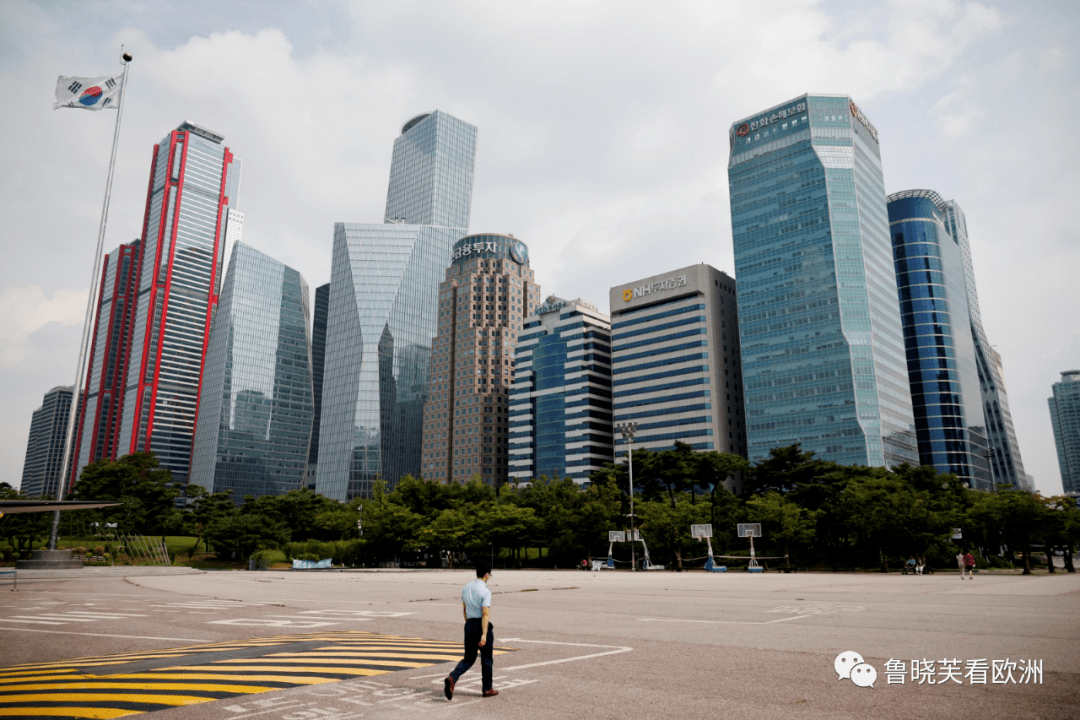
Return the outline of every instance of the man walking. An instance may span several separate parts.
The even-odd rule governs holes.
[[[476,579],[464,586],[462,593],[463,613],[465,618],[464,635],[464,657],[444,681],[444,694],[448,700],[452,699],[456,682],[475,663],[478,647],[481,655],[482,681],[482,697],[491,697],[497,695],[498,691],[493,688],[493,626],[490,622],[491,593],[486,584],[491,575],[491,568],[479,562],[476,566]]]

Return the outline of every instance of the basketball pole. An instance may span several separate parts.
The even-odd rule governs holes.
[[[126,84],[131,55],[122,50],[122,58],[123,72],[106,186],[92,271],[89,295],[86,310],[71,407],[69,415],[64,454],[63,472],[58,481],[56,500],[62,501],[76,461],[73,444],[75,426],[81,404],[87,352],[92,331],[95,306],[99,291],[103,247],[117,152],[118,140],[123,110],[126,99]],[[60,521],[61,509],[54,510],[48,550],[56,550]]]

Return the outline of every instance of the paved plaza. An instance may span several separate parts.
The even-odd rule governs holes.
[[[655,572],[495,571],[491,582],[496,643],[495,698],[479,697],[479,663],[463,677],[452,702],[442,696],[442,681],[459,655],[462,626],[460,587],[474,576],[468,571],[227,572],[150,575],[95,574],[53,579],[20,577],[18,593],[0,584],[0,716],[108,718],[149,711],[162,720],[200,719],[323,720],[354,718],[723,718],[874,718],[1080,718],[1080,575],[980,575],[962,582],[955,573],[918,576],[863,574],[719,574]],[[841,680],[834,666],[840,653],[857,668]]]

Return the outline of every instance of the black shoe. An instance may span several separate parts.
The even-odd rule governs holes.
[[[444,681],[444,694],[447,700],[452,700],[454,692],[455,685],[455,681],[452,677],[448,676]]]

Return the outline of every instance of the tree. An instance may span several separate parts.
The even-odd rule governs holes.
[[[3,535],[12,547],[24,557],[33,549],[37,538],[49,535],[52,513],[13,513],[4,515],[0,520],[0,527]],[[31,500],[7,483],[0,483],[0,499],[19,500]]]
[[[116,522],[121,532],[148,535],[177,530],[182,526],[183,517],[175,504],[181,493],[182,484],[172,482],[171,475],[167,469],[160,469],[158,459],[150,452],[141,452],[124,456],[115,461],[103,460],[92,463],[84,468],[69,497],[79,500],[122,501],[122,506],[104,509],[97,514],[107,522]]]
[[[790,567],[790,554],[789,543],[796,543],[802,545],[810,545],[816,536],[816,524],[819,511],[812,511],[800,506],[787,496],[775,491],[770,491],[762,495],[755,496],[746,502],[752,521],[762,523],[765,537],[782,542],[786,566]]]
[[[289,530],[282,521],[264,515],[248,513],[217,518],[205,529],[205,538],[220,552],[220,548],[231,548],[239,559],[247,559],[255,551],[265,549],[281,549],[289,540]]]
[[[840,495],[839,508],[849,526],[864,542],[876,548],[882,572],[889,572],[884,549],[895,538],[899,528],[903,527],[907,520],[908,510],[914,501],[906,483],[882,468],[862,468],[862,473],[849,481]]]
[[[1017,549],[1021,551],[1025,576],[1031,573],[1030,546],[1033,541],[1044,538],[1045,532],[1044,525],[1047,521],[1047,509],[1039,499],[1028,493],[1016,490],[1002,490],[995,493],[980,493],[976,503],[968,513],[969,518],[976,524],[995,527],[1001,538],[1013,554]]]
[[[200,486],[189,484],[186,489],[189,503],[188,511],[185,515],[186,524],[197,539],[192,551],[198,547],[199,541],[203,542],[209,552],[210,548],[206,543],[206,531],[215,521],[232,519],[239,513],[228,492],[210,493]]]
[[[659,501],[645,501],[641,503],[639,513],[642,519],[641,531],[653,545],[654,549],[665,551],[669,556],[674,558],[679,569],[683,569],[683,545],[690,540],[690,526],[694,524],[704,524],[710,518],[710,509],[707,502],[695,503],[689,498],[689,494],[684,492],[679,495],[674,507],[670,507],[668,503]]]

